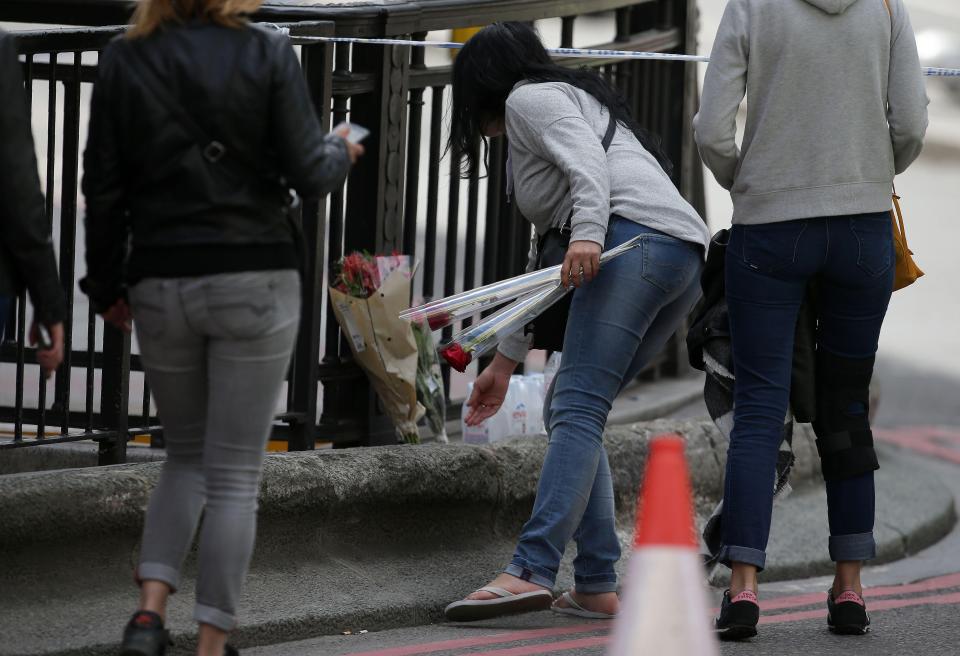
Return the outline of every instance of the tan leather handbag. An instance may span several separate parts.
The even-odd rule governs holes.
[[[925,274],[913,260],[913,252],[909,249],[905,232],[902,210],[899,202],[901,198],[896,192],[895,186],[892,195],[894,209],[891,210],[892,227],[895,252],[895,259],[894,292],[910,285]],[[888,0],[883,0],[891,19],[891,27],[893,19],[892,10]]]
[[[905,232],[901,207],[899,202],[900,198],[894,188],[893,200],[894,208],[891,212],[893,227],[893,236],[895,255],[894,292],[910,285],[925,274],[913,260],[913,252],[909,249]]]

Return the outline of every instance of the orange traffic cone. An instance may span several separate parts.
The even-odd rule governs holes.
[[[638,507],[634,551],[629,563],[622,606],[614,628],[609,656],[719,656],[718,641],[709,623],[709,607],[704,581],[704,573],[694,532],[691,489],[682,437],[671,435],[657,438],[652,441]]]

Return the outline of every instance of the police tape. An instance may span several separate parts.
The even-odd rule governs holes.
[[[707,56],[666,53],[584,48],[546,48],[550,54],[562,58],[651,60],[707,63],[711,60]],[[291,40],[298,45],[307,45],[311,43],[343,43],[369,45],[427,47],[454,50],[462,48],[464,44],[455,42],[378,38],[291,36]],[[960,68],[923,67],[923,75],[931,77],[960,77]],[[278,28],[282,32],[289,35],[289,28]]]

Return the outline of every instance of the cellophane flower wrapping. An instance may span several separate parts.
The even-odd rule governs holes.
[[[419,363],[418,343],[410,323],[399,318],[399,314],[409,304],[412,270],[409,256],[374,256],[364,253],[352,253],[342,258],[335,270],[334,282],[329,291],[335,315],[351,349],[355,361],[366,373],[386,412],[393,422],[401,439],[409,443],[418,443],[420,438],[417,423],[425,411],[417,400],[417,379]]]
[[[518,299],[485,320],[461,332],[441,348],[440,354],[451,367],[461,372],[475,359],[487,353],[497,346],[505,337],[521,330],[565,295],[573,291],[562,286],[560,278],[561,266],[555,266],[453,296],[412,309],[404,313],[406,317],[417,316],[433,323],[440,323],[450,317],[457,317],[468,310],[477,311],[498,305],[506,298]],[[600,261],[602,265],[639,246],[642,242],[642,236],[638,236],[601,254]]]
[[[429,325],[422,323],[411,324],[417,344],[419,357],[416,384],[418,401],[426,410],[425,418],[436,440],[441,443],[449,443],[446,431],[446,395],[435,341]]]
[[[561,265],[559,265],[522,274],[511,278],[430,302],[405,310],[401,314],[401,318],[414,322],[426,322],[432,330],[439,330],[454,323],[515,300],[560,283]],[[601,264],[610,261],[636,247],[641,243],[641,235],[603,253],[600,258]]]
[[[401,317],[412,322],[426,322],[433,331],[439,330],[456,322],[512,301],[548,286],[557,284],[560,280],[560,266],[556,266],[528,273],[408,309],[401,313]]]
[[[558,283],[554,283],[536,290],[511,304],[485,320],[457,334],[441,348],[440,354],[450,366],[460,372],[464,371],[473,360],[491,351],[507,336],[517,332],[572,290],[568,290]]]

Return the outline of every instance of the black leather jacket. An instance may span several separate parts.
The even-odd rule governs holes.
[[[141,39],[117,38],[102,52],[93,96],[88,142],[84,157],[83,191],[86,198],[87,278],[82,285],[100,311],[122,297],[124,282],[150,276],[170,277],[275,268],[295,268],[294,234],[275,180],[280,178],[306,198],[325,195],[343,182],[350,164],[343,139],[322,134],[297,58],[286,36],[253,25],[236,29],[198,21],[181,26],[172,26]],[[142,82],[137,69],[147,63],[171,96],[210,136],[259,166],[261,176],[204,159],[203,147]],[[131,239],[128,274],[124,274],[128,233]],[[131,50],[136,48],[141,56],[133,61]]]
[[[58,280],[57,269],[50,233],[50,226],[45,214],[44,198],[40,185],[29,114],[24,93],[22,72],[13,37],[0,31],[0,296],[16,296],[25,286],[29,292],[37,321],[50,325],[64,320],[66,313],[64,296]]]

